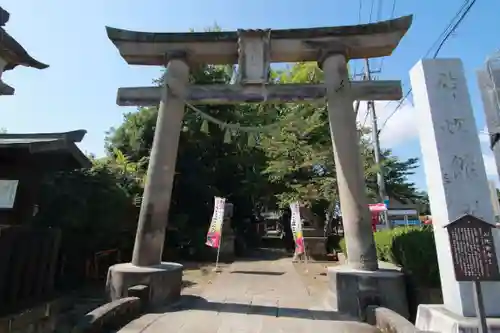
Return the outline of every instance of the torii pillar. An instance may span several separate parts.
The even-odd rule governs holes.
[[[169,266],[160,262],[175,162],[183,103],[181,99],[193,104],[276,103],[303,102],[327,98],[329,118],[348,256],[348,265],[329,269],[332,305],[339,310],[356,316],[361,314],[366,306],[375,303],[391,308],[406,316],[407,310],[403,277],[399,272],[378,269],[365,185],[353,104],[353,100],[398,100],[402,97],[400,81],[348,81],[347,60],[389,56],[411,25],[411,15],[394,20],[365,25],[311,29],[273,30],[243,30],[227,32],[187,33],[145,33],[107,28],[108,36],[129,64],[152,65],[164,65],[165,58],[174,53],[185,55],[183,61],[191,65],[216,64],[239,64],[239,83],[232,85],[186,85],[187,66],[176,65],[183,68],[181,77],[167,73],[166,87],[119,88],[118,105],[153,106],[161,102],[151,159],[138,228],[133,263],[112,266],[108,280],[110,290],[122,290],[111,296],[125,295],[127,286],[134,281],[149,284],[153,291],[162,289],[151,279],[152,274],[169,275],[158,271],[159,265]],[[317,61],[325,72],[325,82],[321,84],[301,84],[267,85],[270,62],[297,62]],[[153,208],[163,203],[163,208]]]

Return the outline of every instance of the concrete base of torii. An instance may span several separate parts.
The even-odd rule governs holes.
[[[370,305],[378,305],[393,310],[405,318],[409,318],[408,304],[404,276],[396,267],[390,264],[379,262],[380,269],[376,271],[368,271],[356,269],[346,265],[341,265],[328,268],[329,289],[328,300],[329,305],[335,310],[349,315],[354,317],[363,319],[366,314],[366,308]]]
[[[156,307],[179,301],[182,287],[183,265],[171,262],[162,262],[160,265],[143,267],[136,266],[131,263],[123,263],[114,265],[109,268],[106,287],[107,294],[112,301],[123,298],[128,296],[128,289],[133,286],[144,285],[149,287],[148,307]]]

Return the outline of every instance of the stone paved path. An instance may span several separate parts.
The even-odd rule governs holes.
[[[273,333],[284,332],[288,333],[331,332],[378,332],[371,326],[357,322],[329,310],[324,299],[313,299],[307,291],[289,258],[285,259],[237,262],[228,267],[203,291],[198,295],[186,295],[179,306],[164,312],[147,314],[130,323],[118,332],[123,333],[166,333],[170,332],[189,333]]]

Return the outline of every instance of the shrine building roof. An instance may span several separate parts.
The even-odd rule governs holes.
[[[37,69],[44,69],[49,66],[38,61],[31,57],[28,53],[12,36],[7,33],[3,27],[8,22],[10,15],[7,11],[0,7],[0,57],[7,63],[4,68],[5,71],[10,70],[14,68],[19,65],[36,68]]]
[[[16,134],[0,134],[0,159],[7,159],[22,156],[28,156],[36,158],[39,162],[39,166],[52,169],[73,169],[90,167],[92,164],[85,154],[77,147],[76,143],[81,142],[86,133],[85,129],[76,131],[57,133]]]

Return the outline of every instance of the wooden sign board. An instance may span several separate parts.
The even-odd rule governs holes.
[[[500,275],[493,237],[492,225],[482,220],[471,215],[465,215],[452,222],[446,226],[448,231],[456,279],[458,281],[500,281]]]

